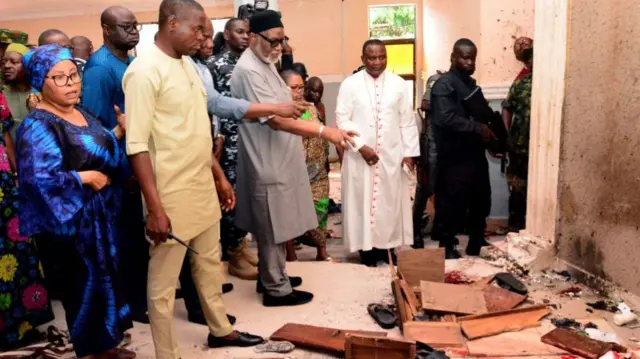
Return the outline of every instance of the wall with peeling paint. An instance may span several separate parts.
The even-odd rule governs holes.
[[[596,275],[618,283],[636,294],[640,294],[640,136],[640,59],[636,54],[640,44],[640,24],[638,20],[640,5],[636,0],[601,1],[597,0],[570,1],[565,100],[562,124],[560,162],[558,239],[556,243],[561,258]]]

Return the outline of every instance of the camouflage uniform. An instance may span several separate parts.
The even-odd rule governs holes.
[[[234,119],[218,118],[219,133],[224,137],[224,143],[220,163],[225,175],[235,190],[236,190],[238,145],[238,124],[239,120]],[[212,74],[216,90],[224,96],[232,97],[231,95],[230,82],[231,76],[239,57],[227,49],[213,57],[207,59],[207,65]],[[235,210],[224,213],[221,223],[221,242],[224,254],[229,250],[237,249],[242,243],[247,232],[241,230],[234,225],[235,217]]]
[[[13,43],[17,43],[22,44],[26,46],[28,45],[28,34],[22,31],[5,29],[0,29],[0,48],[6,48],[9,44]],[[2,87],[4,83],[3,76],[0,72],[0,91],[2,91]]]
[[[508,155],[507,178],[510,191],[509,206],[509,226],[521,229],[525,226],[526,211],[528,166],[530,133],[530,117],[532,85],[532,74],[529,74],[514,83],[511,87],[505,106],[513,112],[513,118],[510,133]]]
[[[0,43],[5,44],[17,43],[22,44],[26,46],[28,45],[28,34],[22,31],[5,29],[0,29]]]

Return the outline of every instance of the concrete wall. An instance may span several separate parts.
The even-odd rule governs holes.
[[[561,258],[598,276],[614,281],[636,294],[640,294],[640,265],[638,267],[640,230],[640,120],[640,58],[635,54],[640,45],[640,21],[640,3],[636,0],[601,1],[597,0],[570,1],[565,100],[562,126],[560,160],[558,237],[556,244]]]
[[[430,74],[438,70],[445,70],[449,68],[451,48],[456,40],[464,37],[473,40],[479,48],[478,59],[478,69],[475,77],[482,85],[510,85],[521,67],[520,63],[514,58],[513,45],[515,38],[523,36],[533,37],[534,19],[534,0],[423,0],[425,64],[426,71]]]

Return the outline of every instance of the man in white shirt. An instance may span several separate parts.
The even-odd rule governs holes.
[[[336,114],[338,128],[357,132],[361,135],[355,139],[356,146],[345,152],[342,167],[343,232],[348,252],[360,251],[362,265],[375,266],[378,260],[388,258],[385,250],[413,243],[413,235],[408,171],[415,168],[415,157],[419,156],[419,134],[410,99],[405,90],[406,85],[403,79],[392,73],[386,71],[387,59],[385,44],[373,38],[363,45],[362,60],[366,70],[355,73],[342,83],[338,97]]]

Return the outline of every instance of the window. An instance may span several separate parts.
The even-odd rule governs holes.
[[[147,23],[139,25],[139,29],[140,39],[138,44],[134,50],[134,56],[137,56],[142,53],[149,50],[153,46],[154,42],[155,35],[158,30],[158,23]],[[229,19],[227,18],[221,19],[211,19],[214,31],[214,35],[218,32],[224,31],[224,27],[226,23]]]
[[[416,5],[384,5],[382,6],[370,6],[368,10],[369,26],[369,37],[382,40],[385,44],[387,51],[387,70],[404,78],[407,82],[407,90],[409,91],[411,98],[415,98],[416,64],[415,66],[416,10]]]
[[[369,32],[370,38],[377,38],[382,40],[393,39],[415,39],[416,25],[416,9],[415,5],[388,5],[384,6],[369,6]]]

